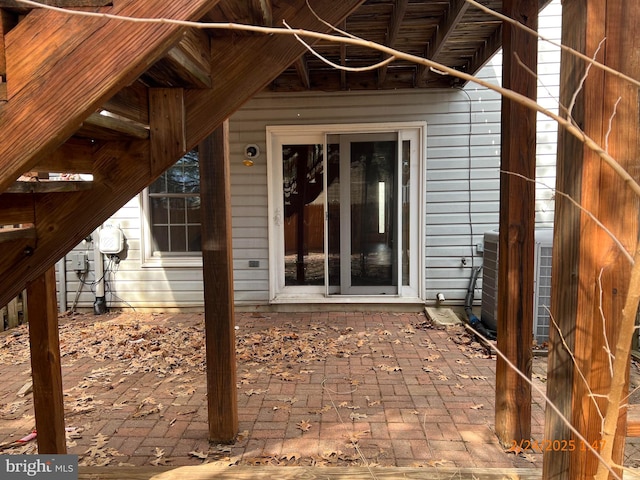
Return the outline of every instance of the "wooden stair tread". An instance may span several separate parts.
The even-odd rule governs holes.
[[[36,231],[35,226],[32,225],[27,227],[20,227],[0,228],[0,243],[23,239],[36,239]]]
[[[69,192],[78,191],[91,189],[93,185],[93,181],[76,181],[42,180],[31,180],[27,181],[17,181],[7,189],[4,193],[42,193]]]
[[[627,437],[640,437],[640,404],[630,404],[627,411]]]

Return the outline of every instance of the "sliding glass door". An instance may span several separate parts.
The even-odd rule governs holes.
[[[398,296],[419,297],[419,270],[422,262],[419,257],[421,197],[420,176],[422,125],[410,128],[357,132],[343,132],[320,129],[316,132],[288,132],[280,126],[270,132],[272,210],[273,214],[271,256],[273,264],[272,291],[274,298],[290,295],[359,296]]]

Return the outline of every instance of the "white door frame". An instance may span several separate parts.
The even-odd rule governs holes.
[[[323,302],[346,303],[352,302],[391,303],[404,303],[424,300],[425,265],[424,250],[425,241],[424,222],[426,143],[426,122],[398,122],[400,123],[297,125],[268,126],[266,130],[267,154],[269,257],[269,297],[271,303]],[[412,232],[409,239],[410,259],[409,285],[403,285],[399,282],[397,295],[329,295],[328,276],[325,274],[325,286],[284,286],[284,209],[282,193],[282,146],[288,144],[324,144],[325,159],[326,163],[326,139],[328,135],[362,134],[377,133],[398,133],[399,150],[404,140],[411,141],[410,182],[410,224]],[[326,239],[327,218],[325,205],[325,239]],[[402,209],[402,202],[398,201],[398,209]],[[398,195],[404,195],[401,188]],[[403,160],[398,156],[398,163]],[[327,245],[325,240],[325,254]]]

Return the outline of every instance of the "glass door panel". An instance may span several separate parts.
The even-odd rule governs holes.
[[[340,135],[340,293],[369,295],[398,294],[398,247],[399,218],[397,214],[398,172],[398,143],[396,134]]]
[[[284,227],[284,258],[285,286],[318,285],[323,286],[325,282],[324,234],[324,211],[325,195],[323,177],[324,162],[323,157],[323,144],[293,145],[282,145],[282,148]]]

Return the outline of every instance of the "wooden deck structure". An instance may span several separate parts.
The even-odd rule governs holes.
[[[229,146],[222,123],[254,94],[266,88],[280,91],[452,87],[460,84],[459,80],[401,60],[376,71],[352,73],[327,68],[292,37],[188,28],[175,23],[130,23],[112,18],[80,16],[24,4],[17,0],[0,0],[0,187],[0,225],[29,224],[30,228],[0,230],[0,306],[26,287],[30,289],[32,352],[38,440],[43,452],[63,453],[64,428],[52,272],[53,264],[190,149],[201,144],[204,182],[211,178],[203,229],[213,249],[204,248],[205,274],[206,289],[215,293],[206,306],[210,438],[231,440],[234,434],[233,300],[228,208],[229,182],[225,163]],[[325,32],[330,28],[315,17],[384,45],[429,58],[465,72],[475,73],[505,41],[505,83],[529,96],[535,82],[531,75],[511,61],[517,51],[526,65],[535,65],[535,40],[461,0],[438,1],[378,0],[328,0],[314,3],[315,13],[301,0],[287,2],[218,0],[45,0],[45,4],[89,12],[144,18],[150,17],[207,22],[247,22],[269,26],[284,18],[290,26]],[[556,231],[554,275],[554,307],[585,369],[597,384],[602,358],[594,354],[602,344],[588,327],[596,312],[594,301],[584,303],[586,285],[593,289],[594,272],[603,267],[608,274],[604,284],[615,300],[605,306],[612,319],[620,313],[628,267],[608,247],[601,251],[604,237],[584,216],[560,202]],[[531,189],[505,177],[502,191],[500,289],[501,346],[526,375],[531,346],[526,337],[532,314],[527,301],[533,232]],[[600,39],[608,37],[602,60],[638,79],[640,75],[637,59],[640,18],[636,3],[623,0],[564,0],[567,15],[566,41],[590,56]],[[637,199],[625,195],[615,198],[624,188],[580,143],[561,135],[559,187],[603,217],[632,250],[638,237]],[[638,159],[638,91],[607,74],[591,73],[574,109],[579,124],[626,163]],[[549,389],[562,408],[589,439],[600,434],[592,415],[582,416],[584,394],[556,339],[552,350]],[[535,137],[535,121],[515,105],[506,101],[503,117],[503,167],[528,176],[536,169],[530,139]],[[504,442],[526,438],[528,385],[502,368],[498,376],[497,429]],[[589,478],[593,463],[583,461],[581,452],[561,452],[549,457],[545,478]],[[317,41],[316,47],[323,56],[352,68],[381,61],[378,51]],[[483,3],[535,28],[538,9],[547,1],[489,0]],[[24,172],[92,173],[94,182],[18,181]],[[565,56],[563,60],[563,103],[575,91],[584,66]],[[624,98],[615,118],[621,127],[610,137],[605,126],[618,93]],[[46,401],[53,405],[44,418],[38,403]],[[133,470],[127,478],[148,478],[143,470]],[[568,438],[568,431],[550,430],[556,439]],[[86,476],[80,478],[108,478],[109,472]],[[569,392],[565,387],[566,378],[573,382]]]

